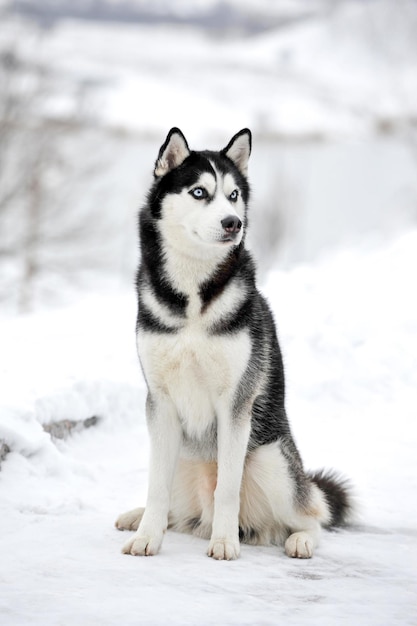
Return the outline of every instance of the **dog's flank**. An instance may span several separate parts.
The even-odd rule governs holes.
[[[245,246],[249,192],[247,168],[251,147],[251,132],[244,128],[220,151],[192,151],[180,129],[172,128],[159,152],[154,171],[155,179],[140,217],[141,261],[137,277],[138,308],[137,327],[138,353],[148,388],[146,409],[151,448],[148,496],[145,509],[136,509],[118,517],[117,528],[137,531],[122,549],[126,554],[153,555],[159,550],[166,527],[209,539],[208,554],[217,559],[235,559],[239,554],[241,541],[253,544],[284,544],[288,556],[310,558],[319,539],[320,527],[346,523],[352,508],[347,484],[332,473],[307,474],[293,439],[285,408],[285,387],[283,363],[271,311],[256,286],[254,261]]]

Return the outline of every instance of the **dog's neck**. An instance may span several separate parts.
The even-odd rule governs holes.
[[[203,301],[209,299],[208,294],[216,290],[216,286],[224,283],[236,262],[241,247],[215,248],[205,254],[194,255],[166,244],[163,247],[164,271],[174,289],[188,297],[201,296]]]

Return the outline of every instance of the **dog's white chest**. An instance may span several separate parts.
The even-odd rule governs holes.
[[[250,341],[247,331],[242,331],[232,335],[210,336],[202,329],[186,327],[174,335],[159,335],[146,333],[138,335],[138,350],[149,388],[151,392],[168,394],[175,405],[188,436],[200,437],[214,421],[218,412],[227,403],[230,407],[239,382],[247,367],[250,356]]]

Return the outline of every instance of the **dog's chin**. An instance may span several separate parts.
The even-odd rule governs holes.
[[[235,246],[239,245],[242,239],[242,232],[235,236],[231,235],[220,235],[210,238],[203,237],[196,231],[193,232],[194,241],[198,241],[201,244],[205,245],[205,247],[224,248]]]
[[[230,244],[237,245],[239,244],[241,240],[241,236],[223,236],[219,241],[220,244]]]

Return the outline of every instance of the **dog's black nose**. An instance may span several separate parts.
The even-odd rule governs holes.
[[[227,233],[231,234],[235,234],[239,232],[242,226],[242,222],[237,216],[233,216],[231,215],[221,220],[221,224],[223,228]]]

